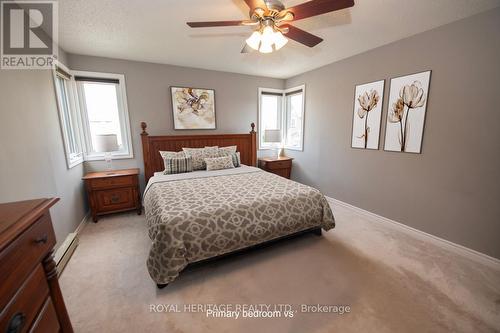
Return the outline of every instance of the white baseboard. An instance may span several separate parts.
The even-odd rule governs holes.
[[[69,234],[61,245],[56,251],[54,256],[54,260],[55,260],[58,273],[58,277],[62,273],[66,265],[70,259],[73,253],[78,245],[78,237],[84,228],[88,221],[90,217],[90,213],[87,213],[77,227],[74,232]]]
[[[78,236],[80,234],[86,225],[90,218],[90,212],[87,212],[87,213],[79,224],[75,230],[75,232]]]
[[[476,262],[478,262],[500,271],[500,259],[495,258],[480,252],[452,242],[411,227],[404,224],[376,214],[336,199],[330,197],[326,197],[331,204],[341,206],[359,215],[371,218],[375,221],[395,227],[401,231],[428,242],[430,242],[436,245],[451,251],[457,254],[468,258]]]

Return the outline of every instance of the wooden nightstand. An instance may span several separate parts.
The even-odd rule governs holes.
[[[124,170],[117,170],[106,172],[95,172],[89,173],[82,178],[85,182],[91,210],[92,218],[94,222],[98,222],[98,216],[119,212],[132,210],[136,210],[139,216],[142,212],[142,207],[140,197],[139,183],[138,181],[139,169],[128,169]]]
[[[290,179],[293,158],[287,157],[264,157],[258,159],[259,167],[264,170],[281,176]]]

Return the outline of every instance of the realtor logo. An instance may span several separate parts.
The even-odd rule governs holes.
[[[58,22],[57,13],[57,1],[1,1],[1,36],[0,69],[48,69],[53,68],[55,59],[57,58],[58,42],[57,24]]]

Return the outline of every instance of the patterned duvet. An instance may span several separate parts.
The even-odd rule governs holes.
[[[187,264],[233,251],[307,229],[320,226],[325,230],[332,229],[335,225],[333,215],[326,199],[318,190],[255,168],[244,166],[236,169],[196,172],[173,176],[155,176],[150,179],[144,195],[144,203],[149,234],[152,244],[147,262],[147,266],[152,279],[158,284],[165,284],[174,280]]]

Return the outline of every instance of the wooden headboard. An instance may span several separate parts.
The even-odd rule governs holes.
[[[241,163],[252,166],[256,166],[257,162],[257,150],[255,124],[251,123],[251,131],[247,134],[217,134],[195,135],[150,136],[146,131],[147,126],[146,122],[141,122],[142,131],[141,135],[143,152],[145,179],[146,183],[155,172],[164,171],[164,163],[158,151],[181,151],[183,147],[196,148],[201,148],[207,146],[218,146],[222,147],[236,145],[237,149],[240,153]]]

